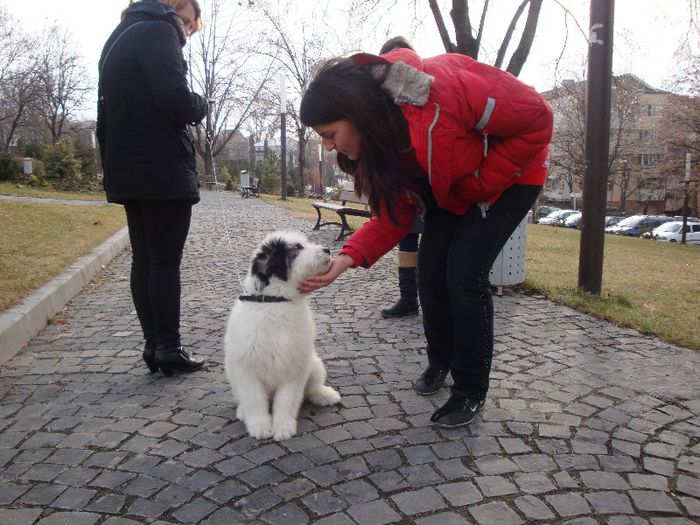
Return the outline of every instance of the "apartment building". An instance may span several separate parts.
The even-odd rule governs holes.
[[[698,214],[698,199],[697,184],[684,184],[682,179],[686,176],[685,161],[686,153],[671,145],[670,138],[674,131],[666,114],[678,100],[679,96],[651,86],[633,75],[629,74],[613,77],[611,109],[610,156],[606,207],[611,211],[630,213],[669,214],[675,215],[682,212],[685,189],[689,189],[689,207],[692,214]],[[555,127],[550,156],[550,172],[543,194],[544,201],[563,207],[571,207],[575,198],[578,208],[585,197],[582,193],[584,170],[586,83],[568,80],[544,94],[554,109]],[[691,172],[698,173],[697,163],[700,159],[691,159]]]

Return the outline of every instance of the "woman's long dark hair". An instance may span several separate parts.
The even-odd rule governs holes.
[[[356,127],[362,137],[362,148],[360,158],[354,161],[338,151],[337,158],[339,167],[354,177],[356,194],[366,194],[371,208],[376,213],[383,202],[392,221],[397,222],[394,210],[394,202],[402,190],[407,187],[408,178],[401,164],[400,150],[408,146],[408,130],[406,121],[400,109],[381,87],[382,78],[377,79],[370,72],[371,67],[385,67],[358,64],[348,57],[330,60],[320,68],[304,93],[300,108],[300,119],[305,126],[314,126],[347,119]]]

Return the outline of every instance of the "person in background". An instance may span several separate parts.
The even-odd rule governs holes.
[[[399,241],[397,258],[398,268],[398,279],[400,296],[396,303],[380,312],[383,318],[394,318],[418,314],[417,270],[416,269],[419,238],[423,225],[421,216],[417,214],[410,231]],[[415,50],[408,40],[401,35],[388,40],[380,49],[380,55],[396,49],[402,48]]]
[[[411,49],[397,49],[379,56],[364,53],[330,60],[319,69],[304,93],[300,108],[300,120],[319,134],[327,150],[336,149],[339,167],[354,177],[357,195],[367,195],[374,216],[348,238],[326,274],[307,278],[299,288],[306,293],[328,285],[349,267],[370,267],[408,232],[418,210],[425,218],[418,256],[419,292],[427,343],[428,365],[413,387],[419,395],[436,394],[450,371],[453,381],[450,398],[430,418],[440,426],[449,428],[467,425],[485,404],[493,353],[493,305],[488,274],[499,252],[536,199],[546,178],[546,163],[553,125],[553,112],[543,97],[509,73],[459,54],[446,54],[423,60]]]
[[[182,347],[180,329],[180,301],[181,297],[180,266],[191,219],[192,206],[199,201],[199,186],[194,147],[185,126],[201,122],[209,109],[204,98],[190,91],[186,78],[187,67],[182,50],[187,38],[202,28],[201,10],[197,0],[134,0],[122,14],[122,20],[105,43],[100,60],[97,130],[104,175],[104,186],[108,202],[123,204],[126,214],[132,253],[130,283],[132,296],[145,341],[143,358],[152,374],[159,369],[168,376],[178,371],[190,372],[201,368],[205,361],[193,357]]]

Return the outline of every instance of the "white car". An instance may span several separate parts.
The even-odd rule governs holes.
[[[578,213],[574,210],[558,210],[551,213],[545,217],[539,219],[538,224],[545,225],[558,225],[563,224],[563,221],[571,214]]]
[[[656,240],[670,242],[681,242],[682,238],[682,229],[683,225],[682,221],[671,221],[663,224],[654,229],[652,233],[652,238]],[[686,243],[700,245],[700,222],[687,222],[686,227]]]

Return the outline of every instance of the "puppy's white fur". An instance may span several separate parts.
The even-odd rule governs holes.
[[[299,283],[306,277],[327,271],[330,265],[330,254],[322,246],[312,243],[300,232],[279,231],[268,235],[255,252],[244,287],[252,294],[288,298],[289,302],[252,302],[237,300],[232,309],[225,336],[225,367],[227,376],[238,404],[237,417],[245,423],[248,433],[259,440],[273,437],[276,441],[288,439],[296,433],[298,412],[304,398],[318,405],[331,405],[340,402],[340,396],[336,390],[324,385],[326,378],[325,367],[315,351],[315,326],[307,300],[298,290]]]

